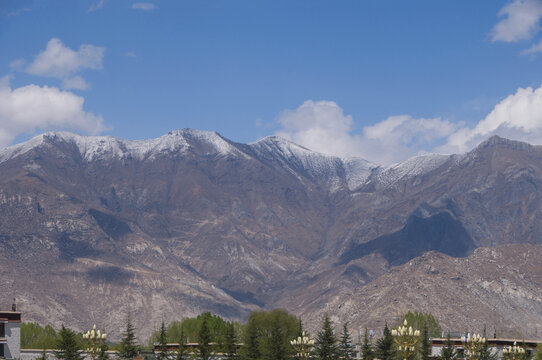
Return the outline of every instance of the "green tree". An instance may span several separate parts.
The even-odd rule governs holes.
[[[405,319],[408,323],[408,324],[421,332],[425,325],[428,329],[428,337],[440,337],[442,334],[442,329],[439,323],[435,317],[431,313],[413,312],[410,311],[405,314],[401,320],[397,325],[402,325]]]
[[[179,343],[179,347],[176,354],[176,360],[186,360],[188,357],[188,349],[186,345],[186,337],[183,329],[181,325],[178,343]]]
[[[48,357],[46,353],[46,349],[44,348],[43,347],[42,354],[41,352],[40,357],[37,358],[37,360],[48,360]]]
[[[20,329],[20,334],[21,338],[20,345],[22,349],[53,349],[56,345],[57,333],[52,327],[48,325],[43,327],[36,323],[22,323]]]
[[[337,340],[333,332],[332,325],[328,315],[326,313],[322,322],[322,328],[318,333],[315,340],[314,352],[316,359],[321,360],[337,360],[339,357],[339,348],[337,344]]]
[[[234,323],[230,322],[226,332],[224,338],[223,352],[227,360],[237,360],[237,347],[236,343],[237,339],[235,334],[235,330]]]
[[[289,358],[294,355],[294,350],[289,341],[298,336],[299,328],[299,319],[295,316],[282,309],[275,309],[268,311],[254,311],[249,315],[248,324],[245,329],[243,339],[245,344],[239,353],[243,360],[254,359],[260,359],[267,360],[274,359]],[[251,346],[247,344],[247,333],[253,337]],[[257,343],[258,349],[256,352],[253,346]],[[247,351],[247,347],[252,347],[252,351]]]
[[[340,359],[345,360],[353,360],[356,354],[354,346],[352,342],[351,336],[348,330],[348,322],[343,325],[343,331],[341,335],[339,348],[340,352]]]
[[[533,360],[542,360],[542,344],[538,344],[534,352],[533,356]]]
[[[396,351],[394,345],[394,341],[391,332],[386,322],[383,332],[383,336],[377,341],[375,354],[378,359],[383,360],[391,360],[395,359],[396,355]]]
[[[457,352],[450,337],[450,335],[448,332],[444,346],[441,350],[441,360],[456,360],[457,358]]]
[[[210,317],[210,313],[203,313],[203,317],[198,334],[198,355],[200,360],[209,360],[212,356],[211,333],[208,324],[208,318]]]
[[[134,359],[138,354],[138,347],[136,342],[135,333],[135,328],[131,322],[130,314],[126,319],[125,326],[125,330],[123,336],[119,345],[119,349],[118,356],[122,359],[127,360]]]
[[[283,330],[281,326],[278,318],[274,318],[272,323],[270,331],[270,335],[267,339],[267,343],[265,355],[266,360],[286,360],[288,356],[286,346],[283,340],[284,338]]]
[[[361,351],[362,359],[365,360],[373,360],[374,358],[374,353],[372,345],[370,341],[367,328],[365,328],[364,332],[363,343],[362,341]]]
[[[69,329],[62,325],[61,329],[58,334],[56,345],[55,357],[60,360],[83,360],[80,343],[77,338],[77,336],[73,330]]]
[[[110,349],[109,348],[108,344],[104,342],[100,347],[100,351],[99,351],[97,359],[100,360],[109,360],[109,354],[106,352]]]
[[[261,358],[260,345],[260,334],[254,316],[249,316],[249,317],[243,336],[243,345],[240,350],[240,360],[258,360]]]
[[[487,340],[483,343],[483,345],[480,351],[478,360],[497,360],[498,356],[497,352],[493,352],[490,348]],[[487,339],[485,326],[484,327],[483,334],[482,336]]]
[[[161,360],[167,360],[169,357],[169,355],[167,347],[167,334],[165,324],[163,320],[159,331],[158,348],[158,359]]]
[[[421,360],[429,360],[431,356],[432,350],[432,343],[429,337],[429,332],[427,323],[424,323],[423,326],[421,333],[421,338],[419,350]]]

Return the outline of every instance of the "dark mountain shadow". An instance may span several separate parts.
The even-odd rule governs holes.
[[[447,212],[441,212],[426,218],[411,215],[402,229],[394,233],[384,235],[362,244],[355,244],[342,255],[339,262],[343,264],[373,253],[378,253],[384,257],[391,266],[401,265],[416,257],[428,251],[437,251],[453,257],[464,257],[469,255],[476,247],[473,241],[461,223]]]

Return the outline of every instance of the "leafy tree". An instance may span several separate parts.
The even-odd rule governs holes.
[[[365,328],[364,333],[363,344],[362,342],[361,351],[362,359],[365,360],[373,360],[374,358],[374,353],[372,345],[370,341],[367,328]]]
[[[55,357],[60,360],[83,360],[83,355],[79,352],[81,351],[81,347],[77,339],[77,336],[74,331],[62,325],[61,329],[58,334],[56,345]]]
[[[401,325],[406,319],[410,326],[421,331],[426,325],[428,329],[428,337],[440,337],[442,334],[442,329],[439,323],[435,317],[431,313],[413,312],[409,311],[403,317],[398,325]]]
[[[444,346],[441,351],[441,360],[456,360],[457,358],[457,352],[450,337],[450,335],[448,332]]]
[[[161,326],[159,331],[158,352],[158,359],[163,360],[167,360],[169,357],[169,355],[167,347],[167,336],[166,329],[164,321],[162,321]]]
[[[243,360],[256,359],[270,360],[274,359],[289,358],[294,355],[294,350],[289,341],[298,336],[299,330],[299,319],[293,315],[282,309],[274,309],[269,311],[254,311],[249,315],[248,324],[245,329],[243,340],[245,344],[241,349],[240,354]],[[251,334],[251,351],[247,351],[248,344],[247,341],[247,334]],[[257,343],[258,350],[256,352],[253,346]]]
[[[55,347],[56,343],[57,333],[52,327],[48,325],[43,327],[36,323],[22,323],[20,328],[21,340],[20,345],[22,349],[51,349]]]
[[[241,360],[256,360],[260,359],[261,355],[260,348],[260,335],[256,323],[254,316],[249,316],[248,322],[244,332],[243,341],[244,345],[240,348],[240,356]]]
[[[198,334],[198,354],[200,360],[209,360],[212,355],[211,334],[207,321],[210,316],[210,313],[204,313],[200,328]]]
[[[325,314],[322,323],[322,328],[318,333],[315,340],[314,354],[318,360],[337,360],[339,357],[339,348],[337,344],[337,340],[333,333],[332,324],[327,314]]]
[[[130,315],[128,315],[126,321],[126,327],[121,340],[119,348],[118,356],[122,359],[128,360],[133,359],[138,355],[138,347],[136,342],[135,333],[135,327],[132,325]]]
[[[353,360],[355,357],[356,352],[355,351],[354,345],[352,345],[352,341],[351,336],[348,330],[348,323],[344,323],[346,324],[343,324],[343,331],[341,335],[340,343],[339,347],[340,353],[340,358],[343,360]]]
[[[205,318],[211,335],[211,342],[222,343],[229,323],[219,316],[207,312],[201,314],[194,318],[185,318],[181,321],[173,321],[168,325],[166,330],[168,343],[174,342],[178,342],[182,330],[185,338],[193,342],[197,341],[199,331],[204,318]],[[148,341],[148,345],[151,346],[155,343],[159,343],[159,337],[160,333],[158,329],[151,336]]]
[[[388,326],[386,322],[383,332],[383,337],[377,341],[375,354],[378,359],[383,360],[393,360],[396,356],[396,351],[394,345],[394,341]]]
[[[534,352],[533,356],[533,360],[542,360],[542,344],[538,344]]]
[[[235,330],[233,321],[228,326],[224,339],[223,352],[225,356],[225,359],[230,360],[237,360],[237,350]]]

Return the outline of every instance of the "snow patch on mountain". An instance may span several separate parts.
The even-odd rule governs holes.
[[[153,159],[160,154],[171,153],[182,153],[197,145],[204,145],[203,151],[204,155],[227,155],[231,153],[242,154],[238,149],[215,132],[211,132],[188,129],[184,129],[171,132],[159,138],[146,140],[124,140],[109,136],[82,136],[68,132],[50,132],[39,135],[26,142],[0,150],[0,162],[6,161],[40,146],[50,146],[54,143],[62,142],[75,144],[84,160],[91,162],[100,159],[114,158],[121,159],[132,157],[140,160]]]
[[[418,176],[430,172],[443,164],[451,157],[448,155],[431,154],[413,157],[401,163],[394,164],[388,167],[383,167],[379,169],[376,176],[380,184],[385,185],[389,185],[401,179]]]

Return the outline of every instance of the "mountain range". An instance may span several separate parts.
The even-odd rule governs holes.
[[[233,142],[213,132],[182,129],[151,140],[131,141],[108,137],[86,137],[64,132],[46,133],[0,151],[0,287],[0,303],[6,306],[16,297],[25,320],[58,326],[63,323],[81,331],[96,322],[118,339],[126,314],[131,313],[142,341],[165,320],[181,319],[208,310],[230,319],[243,320],[250,311],[281,306],[301,316],[310,329],[316,329],[324,311],[338,324],[347,320],[352,328],[379,328],[386,322],[392,324],[407,310],[431,311],[448,331],[481,330],[483,326],[498,333],[535,337],[542,325],[542,247],[542,194],[542,147],[493,136],[466,154],[419,156],[391,166],[380,166],[359,158],[341,158],[317,153],[278,137],[268,137],[249,145]]]

